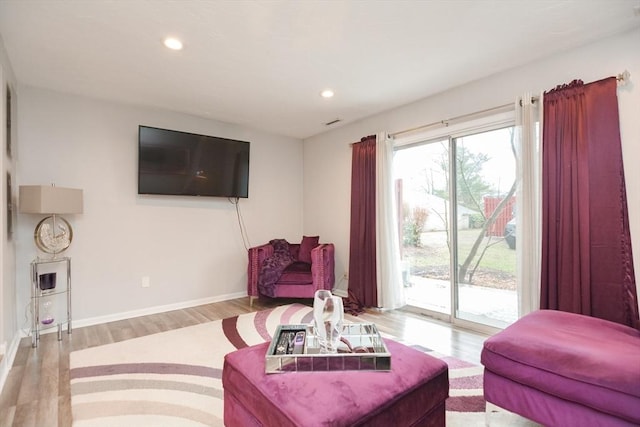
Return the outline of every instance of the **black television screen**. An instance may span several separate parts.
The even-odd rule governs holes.
[[[248,198],[249,162],[249,142],[144,126],[139,125],[138,194],[206,196],[242,198]]]

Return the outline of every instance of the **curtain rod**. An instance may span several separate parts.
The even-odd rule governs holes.
[[[394,137],[405,134],[428,129],[435,126],[448,126],[452,122],[458,121],[458,120],[471,118],[477,116],[481,116],[485,114],[502,110],[512,106],[514,104],[510,103],[490,108],[472,113],[466,114],[420,126],[388,134],[390,137]],[[626,69],[623,73],[617,74],[616,79],[621,87],[625,85],[630,81],[630,72]],[[534,103],[539,99],[536,97],[532,97],[530,102]],[[520,105],[522,105],[522,100],[520,100]]]
[[[448,126],[452,122],[458,121],[458,120],[471,118],[477,116],[481,116],[488,113],[504,110],[508,108],[513,106],[513,103],[510,103],[490,108],[475,112],[466,114],[443,120],[424,125],[419,126],[389,134],[390,137],[394,137],[405,134],[410,133],[421,130],[425,130],[432,127],[437,126]]]

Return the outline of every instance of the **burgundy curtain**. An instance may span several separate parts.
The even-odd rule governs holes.
[[[554,309],[597,317],[636,327],[638,323],[637,297],[635,285],[622,158],[616,87],[616,78],[611,78],[584,85],[579,79],[544,94],[543,147],[543,214],[541,308]]]
[[[364,138],[359,143],[352,144],[351,210],[350,229],[349,275],[349,296],[345,304],[345,310],[354,314],[361,312],[363,307],[377,306],[376,245],[376,136],[372,135]]]

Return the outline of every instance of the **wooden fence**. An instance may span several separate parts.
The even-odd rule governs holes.
[[[489,236],[503,236],[506,224],[514,217],[515,213],[514,209],[515,205],[515,197],[511,197],[507,202],[491,227],[487,228],[486,235]],[[484,212],[485,218],[489,218],[492,215],[496,208],[503,199],[499,197],[494,197],[484,196]]]

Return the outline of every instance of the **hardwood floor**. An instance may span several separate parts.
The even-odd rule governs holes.
[[[225,318],[293,302],[301,302],[311,305],[313,301],[287,300],[256,300],[250,309],[247,297],[233,300],[76,329],[71,335],[63,334],[63,340],[58,342],[56,333],[42,336],[38,348],[31,348],[31,338],[22,338],[13,364],[0,397],[0,426],[42,427],[51,426],[70,426],[72,421],[69,381],[69,353],[74,351]],[[412,313],[400,310],[386,311],[369,310],[358,317],[364,321],[376,323],[380,331],[445,354],[478,364],[482,344],[488,336],[452,327],[445,323]]]

